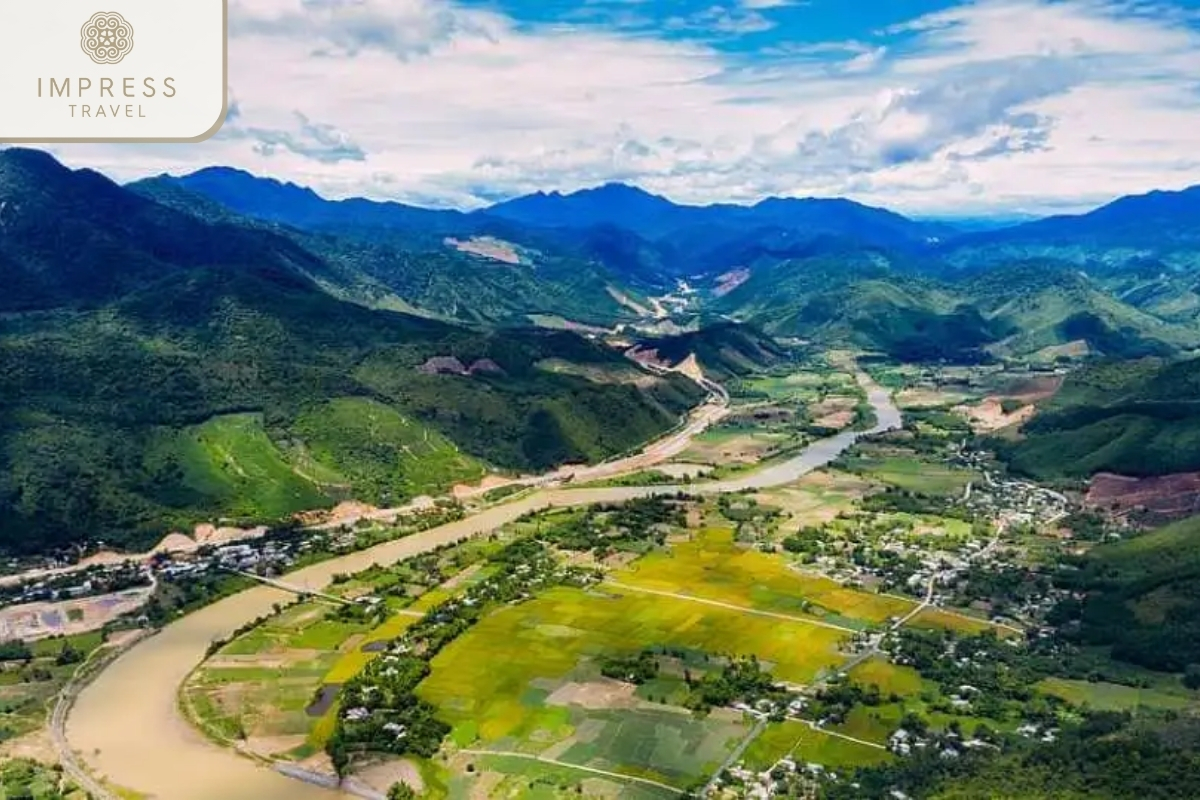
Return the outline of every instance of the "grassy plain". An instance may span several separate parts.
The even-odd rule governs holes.
[[[960,494],[969,482],[980,479],[977,473],[967,470],[957,469],[911,456],[873,452],[874,448],[862,447],[863,454],[846,458],[845,465],[850,470],[881,483],[921,494],[940,496]]]
[[[1134,711],[1142,708],[1168,710],[1179,710],[1197,705],[1200,701],[1200,695],[1185,690],[1167,691],[1156,688],[1142,688],[1104,682],[1094,682],[1056,678],[1047,678],[1039,683],[1038,687],[1042,692],[1057,697],[1077,706],[1085,706],[1098,711]]]
[[[891,760],[892,756],[888,751],[848,740],[826,732],[813,729],[804,723],[792,720],[779,723],[772,723],[756,739],[747,750],[743,759],[747,767],[754,770],[768,769],[784,757],[790,757],[799,764],[815,763],[830,769],[840,769],[873,765]]]
[[[912,668],[894,664],[880,656],[863,662],[852,669],[848,675],[854,682],[867,686],[876,684],[885,696],[892,693],[903,696],[920,693],[924,685],[920,674]]]
[[[263,425],[262,415],[246,413],[219,416],[176,433],[171,444],[164,443],[167,452],[177,453],[182,465],[184,486],[198,494],[219,499],[226,515],[250,518],[279,518],[298,511],[328,506],[330,501],[313,481],[301,476],[269,438]]]

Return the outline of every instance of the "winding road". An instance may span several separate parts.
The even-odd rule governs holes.
[[[204,659],[209,642],[270,611],[273,605],[291,597],[284,589],[261,585],[219,601],[170,624],[159,633],[140,642],[109,665],[65,709],[64,762],[85,763],[93,778],[161,800],[330,800],[351,795],[291,779],[263,765],[209,742],[187,722],[178,708],[177,691],[191,670]],[[858,374],[876,414],[877,424],[866,432],[847,431],[816,442],[791,459],[730,480],[688,485],[562,489],[541,489],[514,501],[484,509],[474,516],[289,573],[282,578],[291,585],[326,587],[336,573],[355,573],[376,564],[393,563],[497,528],[528,512],[547,508],[620,502],[639,497],[676,493],[713,494],[781,486],[829,463],[860,437],[899,428],[902,417],[886,391]]]

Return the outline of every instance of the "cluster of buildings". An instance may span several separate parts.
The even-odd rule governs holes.
[[[1004,525],[1048,525],[1066,516],[1072,506],[1069,498],[1060,493],[1033,483],[1004,476],[994,470],[989,454],[969,449],[961,443],[952,446],[950,464],[977,471],[983,478],[981,482],[968,484],[961,502],[967,509],[985,518],[993,519]]]
[[[754,771],[739,765],[729,768],[710,786],[706,796],[710,798],[746,798],[750,800],[765,800],[776,797],[814,797],[823,783],[838,780],[838,775],[825,769],[822,765],[814,763],[799,763],[789,757],[784,757],[768,769]]]
[[[127,561],[115,564],[94,566],[86,570],[42,577],[19,582],[14,581],[0,586],[0,607],[5,607],[40,602],[55,602],[108,594],[151,585],[152,581],[148,567]]]

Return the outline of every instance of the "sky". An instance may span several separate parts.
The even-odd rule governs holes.
[[[96,168],[120,181],[222,164],[311,187],[327,197],[363,196],[428,206],[470,208],[538,190],[567,192],[611,181],[627,182],[683,203],[753,202],[765,197],[844,197],[918,216],[976,216],[1080,211],[1123,195],[1200,184],[1200,0],[533,0],[230,0],[229,113],[221,132],[205,143],[172,145],[61,145],[48,148],[71,166]]]

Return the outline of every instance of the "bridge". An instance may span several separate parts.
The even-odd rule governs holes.
[[[275,588],[303,597],[310,597],[338,604],[352,606],[357,605],[354,601],[280,580],[237,569],[231,569],[232,573],[245,577]]]

